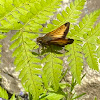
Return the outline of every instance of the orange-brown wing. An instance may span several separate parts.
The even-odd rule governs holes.
[[[66,23],[55,30],[51,32],[50,32],[43,37],[43,38],[46,42],[49,41],[54,40],[60,38],[66,39],[65,38],[69,30],[70,23],[68,22]]]
[[[48,44],[59,45],[60,46],[64,46],[68,44],[72,44],[74,40],[72,39],[66,39],[60,38],[58,39],[49,41]]]

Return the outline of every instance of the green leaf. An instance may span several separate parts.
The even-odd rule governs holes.
[[[90,29],[94,27],[93,26],[95,22],[99,16],[100,14],[100,10],[97,10],[92,13],[89,14],[91,15],[85,15],[87,16],[83,17],[82,21],[79,22],[79,25],[75,25],[74,28],[75,29],[72,29],[68,35],[69,38],[73,38],[78,40],[82,40],[85,34],[86,35],[87,34],[88,36],[88,31],[92,30]]]
[[[71,70],[72,74],[78,83],[80,84],[81,80],[81,72],[83,64],[83,57],[82,59],[83,55],[81,53],[82,49],[81,42],[79,42],[75,40],[74,39],[74,43],[70,45],[66,46],[66,50],[70,51],[65,53],[70,56],[68,58],[67,60],[69,63],[70,68],[71,66]]]
[[[83,93],[73,98],[74,99],[80,98],[81,97],[87,93]]]
[[[0,13],[0,32],[7,32],[11,30],[15,30],[19,31],[11,38],[11,41],[13,41],[12,46],[11,44],[10,49],[16,49],[13,53],[13,57],[15,57],[15,59],[14,63],[16,66],[16,71],[20,71],[20,73],[19,77],[21,80],[23,86],[27,92],[30,92],[33,96],[33,100],[38,100],[40,95],[43,93],[43,83],[47,89],[49,86],[53,86],[53,87],[56,92],[59,88],[59,83],[61,79],[63,61],[58,57],[62,57],[63,54],[60,53],[56,50],[62,50],[53,48],[56,51],[50,51],[50,47],[48,51],[48,52],[45,53],[45,57],[42,61],[40,60],[36,50],[38,47],[36,41],[37,36],[38,38],[38,33],[40,33],[41,32],[42,24],[44,24],[49,20],[51,15],[54,15],[54,13],[60,6],[62,0],[1,0],[0,3],[0,9],[3,9]],[[67,22],[71,23],[70,27],[71,27],[70,31],[68,34],[68,38],[72,38],[74,39],[74,43],[66,46],[66,50],[68,50],[69,51],[65,54],[68,55],[69,66],[71,67],[71,71],[74,77],[79,84],[81,80],[80,76],[83,64],[83,58],[82,51],[87,59],[87,62],[90,67],[94,69],[98,70],[97,57],[97,53],[99,56],[99,49],[100,47],[98,37],[100,36],[99,33],[99,27],[99,23],[93,30],[93,26],[95,22],[100,14],[100,10],[95,11],[95,12],[85,16],[79,24],[80,25],[71,25],[77,23],[79,16],[80,15],[86,1],[87,0],[76,0],[73,2],[71,2],[70,7],[68,7],[59,14],[57,14],[57,20],[53,20],[52,23],[54,24],[49,24],[48,23],[47,28],[43,28],[43,33],[49,32],[57,28]],[[48,98],[52,100],[50,96],[50,95],[54,97],[53,99],[57,99],[58,100],[63,98],[63,96],[55,93],[56,94],[50,94]],[[0,39],[3,39],[5,36],[1,34]],[[43,69],[42,70],[41,61],[44,65]],[[98,44],[98,48],[96,50],[95,42],[97,46]],[[14,99],[14,95],[12,98]]]
[[[96,46],[93,44],[91,44],[87,42],[88,43],[85,43],[83,47],[83,51],[85,55],[86,60],[88,64],[90,67],[91,68],[98,71],[99,70],[98,67],[98,61],[96,55]]]
[[[14,7],[11,12],[10,10],[8,16],[4,16],[7,18],[7,22],[6,20],[1,21],[3,26],[1,27],[0,28],[3,29],[3,28],[9,30],[18,30],[18,32],[12,37],[11,41],[14,41],[10,47],[10,49],[15,49],[15,51],[13,53],[13,57],[15,57],[15,59],[14,63],[17,67],[16,66],[16,71],[20,71],[20,75],[19,76],[23,85],[26,89],[29,92],[33,95],[33,99],[36,100],[40,97],[39,96],[42,92],[42,80],[40,77],[41,73],[42,74],[40,70],[42,68],[40,64],[39,64],[41,60],[39,59],[37,54],[36,53],[32,53],[34,50],[38,48],[38,47],[35,41],[33,40],[36,39],[38,36],[38,34],[37,34],[42,27],[41,23],[42,24],[43,24],[48,20],[50,19],[49,15],[53,15],[53,12],[57,10],[55,9],[60,7],[57,5],[61,4],[61,1],[63,0],[52,0],[54,1],[48,0],[43,0],[35,1],[37,0],[32,0],[30,1],[26,0],[24,1],[14,1]],[[62,61],[60,59],[58,63],[60,63],[61,65]],[[6,28],[4,24],[8,25],[7,26]],[[8,22],[9,20],[9,24]],[[55,60],[57,60],[56,58]],[[60,65],[59,66],[60,68]]]
[[[62,14],[58,14],[57,17],[58,20],[56,20],[60,22],[57,24],[56,22],[55,24],[53,20],[53,26],[51,27],[48,26],[47,28],[43,28],[43,32],[49,32],[56,29],[67,22],[70,22],[71,24],[77,22],[79,17],[81,16],[79,16],[81,13],[80,9],[81,10],[82,10],[86,1],[87,0],[75,0],[73,4],[73,1],[70,5],[70,7],[67,7],[65,12],[63,9]],[[52,24],[51,23],[51,25],[52,25]]]
[[[0,88],[0,97],[4,99],[7,99],[8,100],[8,95],[6,91],[7,90],[4,90],[1,86]]]
[[[59,83],[61,75],[62,71],[61,73],[62,67],[62,65],[63,63],[61,59],[57,58],[57,55],[53,53],[51,53],[47,55],[43,60],[44,63],[45,61],[45,64],[43,68],[43,78],[46,78],[44,79],[43,80],[46,85],[46,87],[48,87],[47,83],[48,81],[48,85],[50,82],[52,86],[53,85],[54,90],[57,91],[59,87]]]
[[[98,39],[99,41],[98,36],[100,36],[99,34],[100,32],[100,24],[99,22],[96,26],[89,31],[88,30],[87,34],[85,34],[84,38],[85,36],[84,41],[92,44],[98,44],[99,43]]]
[[[11,38],[11,41],[13,41],[19,38],[21,34],[22,33],[18,32]]]
[[[6,36],[7,35],[0,34],[0,39],[4,39]]]
[[[97,100],[97,97],[95,97],[94,100]]]
[[[49,94],[46,98],[49,100],[61,100],[64,96],[62,94],[50,93]]]
[[[22,39],[20,38],[18,38],[10,47],[9,49],[13,49],[17,47],[18,47],[21,42]]]
[[[15,95],[14,93],[13,96],[9,99],[12,100],[16,100]]]

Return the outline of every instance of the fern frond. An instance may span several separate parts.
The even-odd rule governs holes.
[[[88,33],[83,35],[84,39],[83,51],[85,55],[86,59],[87,62],[89,66],[93,69],[98,70],[98,60],[97,56],[99,53],[99,47],[98,48],[96,51],[97,46],[96,48],[97,45],[99,46],[98,43],[97,43],[98,37],[99,35],[100,37],[100,23],[98,23],[95,27],[90,30],[92,31],[86,32]]]
[[[92,44],[94,39],[94,42],[96,38],[94,38],[98,36],[94,35],[94,32],[97,32],[97,31],[99,28],[100,27],[96,27],[96,30],[95,28],[93,33],[92,34],[93,28],[91,31],[91,29],[93,26],[95,22],[99,16],[100,14],[100,10],[96,10],[98,11],[95,11],[89,15],[87,15],[83,18],[81,22],[79,22],[79,25],[75,25],[74,28],[75,29],[71,29],[69,34],[68,35],[69,38],[71,38],[75,39],[74,43],[71,45],[66,46],[66,50],[67,49],[70,51],[67,54],[69,55],[68,59],[69,63],[70,61],[69,66],[71,66],[71,71],[73,75],[76,79],[76,80],[79,84],[81,82],[81,78],[80,77],[83,64],[82,65],[83,59],[82,60],[83,55],[81,54],[82,52],[82,50],[85,54],[86,59],[87,57],[87,61],[90,67],[94,69],[98,70],[98,68],[97,59],[95,53],[96,55],[96,47],[95,47],[91,44],[88,43],[92,42]],[[90,48],[94,47],[93,48],[93,49]],[[85,43],[84,45],[82,44]]]
[[[33,96],[35,100],[37,100],[40,94],[41,92],[42,94],[42,81],[40,77],[38,76],[41,75],[41,66],[39,65],[40,59],[38,59],[38,55],[32,54],[32,52],[30,50],[34,49],[32,48],[37,49],[33,47],[36,47],[36,43],[35,42],[31,40],[31,38],[33,39],[37,37],[39,35],[35,34],[30,34],[32,33],[28,34],[27,32],[23,32],[22,34],[18,32],[18,34],[19,34],[21,35],[16,35],[11,39],[14,40],[16,36],[19,36],[17,40],[16,38],[16,40],[10,47],[10,49],[16,48],[16,49],[13,53],[13,57],[17,57],[16,58],[14,62],[14,63],[17,67],[16,66],[16,71],[21,71],[19,76],[21,79],[22,84],[27,88],[27,92],[28,91],[34,95],[35,96]]]
[[[83,47],[83,51],[85,55],[86,60],[88,64],[90,67],[91,68],[97,70],[98,70],[98,62],[96,54],[96,45],[86,42]]]
[[[6,91],[7,90],[4,90],[0,85],[0,97],[5,99],[8,100],[8,95]]]
[[[83,64],[83,55],[81,54],[82,50],[82,46],[79,44],[82,44],[82,42],[75,40],[74,40],[73,44],[69,45],[68,45],[65,47],[67,51],[68,49],[68,52],[66,52],[66,55],[68,55],[68,57],[67,61],[69,62],[69,66],[71,67],[71,71],[74,77],[79,84],[81,81],[81,72]]]
[[[32,17],[32,12],[30,10],[33,8],[31,7],[33,3],[37,1],[37,2],[40,0],[36,1],[38,0],[23,0],[25,1],[21,0],[22,1],[18,0],[17,1],[15,0],[10,0],[6,1],[2,0],[0,2],[0,9],[2,9],[2,12],[0,12],[0,21],[1,25],[0,27],[0,31],[4,32],[8,32],[10,30],[18,30],[24,26],[25,22],[24,20],[26,20],[26,21],[30,18]]]
[[[21,1],[9,0],[9,2],[7,1],[2,1],[0,7],[2,8],[3,12],[1,13],[1,17],[0,21],[1,25],[0,27],[0,31],[5,32],[11,30],[29,31],[30,33],[30,31],[34,32],[35,31],[39,31],[40,27],[41,29],[42,27],[43,26],[39,25],[44,23],[51,18],[48,17],[53,14],[53,12],[57,11],[55,9],[60,7],[59,5],[61,2],[61,0],[52,0],[54,1],[48,0],[37,0],[39,1],[33,0],[34,1],[27,0]]]
[[[66,22],[70,22],[71,24],[74,23],[75,23],[79,20],[77,19],[81,16],[78,16],[83,12],[79,11],[82,10],[86,1],[87,0],[75,0],[75,1],[70,3],[70,7],[67,7],[65,11],[63,10],[61,14],[57,14],[57,20],[53,20],[52,23],[54,24],[48,24],[47,28],[43,28],[44,33],[45,32],[49,32],[53,30],[58,28],[60,26],[66,23]]]
[[[92,13],[89,14],[91,15],[85,15],[87,16],[83,17],[82,21],[79,22],[79,25],[75,25],[74,28],[75,29],[71,29],[69,34],[68,35],[69,39],[70,38],[81,40],[82,40],[84,34],[87,34],[88,31],[90,31],[98,17],[99,17],[100,13],[100,10],[97,10]]]
[[[99,43],[98,38],[100,35],[100,23],[98,23],[95,27],[91,28],[91,30],[87,32],[87,33],[83,35],[83,39],[85,40],[83,40],[86,44],[86,42],[96,45],[100,44],[98,43],[98,41]]]
[[[63,67],[62,68],[63,61],[62,60],[58,58],[57,54],[53,53],[49,53],[43,60],[42,58],[42,63],[46,63],[45,64],[43,68],[43,80],[45,84],[46,88],[48,88],[48,84],[53,86],[54,90],[57,91],[59,87],[59,83],[61,76],[62,71],[61,73],[61,71]]]
[[[42,92],[42,80],[40,76],[42,75],[41,70],[40,59],[38,58],[38,54],[34,53],[31,52],[31,50],[39,48],[35,41],[32,40],[38,37],[38,34],[34,34],[26,32],[25,31],[39,32],[39,29],[42,28],[41,24],[45,23],[49,18],[50,20],[49,16],[53,14],[54,10],[55,12],[57,7],[58,9],[60,2],[61,4],[61,0],[41,0],[34,2],[29,2],[26,0],[17,5],[18,2],[16,2],[14,7],[11,12],[9,12],[11,16],[14,16],[9,18],[12,19],[9,21],[15,20],[17,19],[18,20],[12,23],[13,24],[9,23],[8,27],[5,28],[4,25],[4,23],[2,23],[2,27],[0,27],[1,31],[4,27],[4,29],[11,29],[16,30],[14,29],[20,30],[12,37],[11,41],[14,41],[12,45],[11,44],[10,49],[12,49],[16,48],[13,54],[13,57],[16,57],[14,63],[17,67],[16,66],[16,71],[20,71],[20,75],[19,76],[24,87],[26,87],[28,92],[29,92],[33,95],[33,99],[36,100],[38,100],[39,96]],[[10,16],[4,16],[9,20],[8,17]]]

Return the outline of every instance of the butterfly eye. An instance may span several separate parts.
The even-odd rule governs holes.
[[[40,38],[37,38],[37,42],[40,43],[42,43],[42,37],[38,37]]]
[[[39,40],[39,43],[42,43],[42,40]]]

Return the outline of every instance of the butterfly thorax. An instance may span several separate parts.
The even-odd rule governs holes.
[[[37,43],[38,43],[42,44],[40,45],[47,44],[47,40],[46,42],[47,38],[46,40],[45,37],[38,37],[37,39]]]
[[[44,37],[39,37],[37,38],[37,42],[41,44],[47,44],[48,41],[53,40],[53,38],[49,36],[45,35]]]
[[[38,37],[37,39],[37,43],[42,43],[43,39],[43,37]]]

